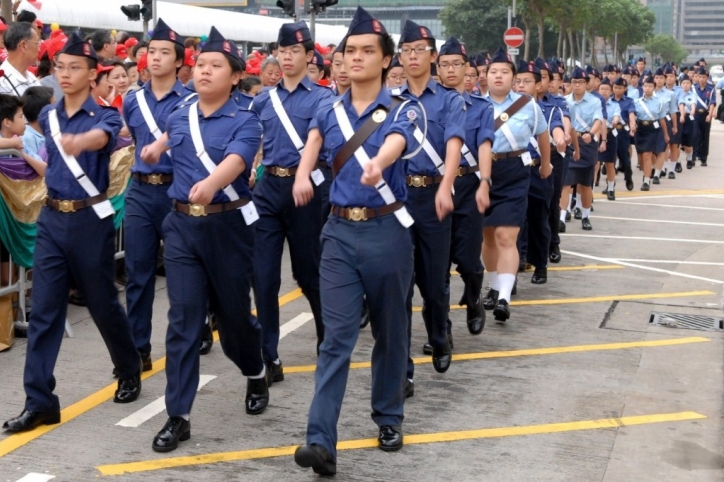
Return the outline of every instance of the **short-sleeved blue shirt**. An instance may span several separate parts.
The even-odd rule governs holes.
[[[479,163],[478,154],[479,147],[486,141],[493,142],[494,138],[494,114],[492,104],[485,98],[464,92],[463,97],[467,106],[465,116],[465,145],[471,153],[477,163]],[[469,163],[463,155],[459,164],[463,167],[469,167]]]

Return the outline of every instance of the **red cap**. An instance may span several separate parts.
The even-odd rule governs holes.
[[[117,44],[116,51],[116,57],[121,58],[119,59],[125,60],[128,56],[128,51],[126,46],[122,44]]]
[[[0,32],[4,32],[8,28],[7,24],[5,24],[1,19],[0,22]]]
[[[44,26],[41,20],[40,19],[36,19],[34,22],[36,25],[42,29]]]
[[[99,64],[96,69],[98,74],[105,73],[103,72],[108,72],[114,69],[115,67],[114,65],[104,66]]]
[[[130,37],[130,38],[126,40],[124,44],[126,48],[130,50],[134,46],[138,44],[140,42],[134,37]]]
[[[190,48],[186,48],[185,51],[184,61],[183,65],[188,66],[193,68],[195,65],[194,50]]]
[[[48,59],[52,61],[57,54],[65,45],[68,40],[66,36],[54,36],[56,37],[43,41],[40,45],[38,59],[41,60],[43,56],[47,53]]]
[[[144,53],[138,60],[137,65],[137,69],[139,72],[145,69],[147,69],[148,65],[147,57],[147,53]]]

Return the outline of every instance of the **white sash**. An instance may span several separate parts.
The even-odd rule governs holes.
[[[218,167],[211,159],[206,151],[201,134],[198,116],[198,101],[189,106],[189,127],[197,158],[199,159],[210,174]],[[258,218],[254,204],[251,200],[248,204],[239,208],[248,226]],[[231,184],[222,189],[232,203],[240,198],[238,194]],[[245,163],[249,161],[244,159]]]
[[[644,102],[643,103],[643,98],[638,98],[637,100],[643,108],[647,115],[650,116],[652,121],[656,121],[657,119],[651,112]]]
[[[334,111],[340,128],[347,142],[355,134],[350,121],[346,113],[342,102],[337,102],[334,107]],[[393,204],[397,201],[391,189],[383,178],[374,186],[387,205]],[[414,221],[404,206],[394,212],[399,222],[406,228],[410,227]],[[354,156],[358,163],[363,168],[371,160],[362,145],[355,151]]]
[[[583,120],[583,119],[580,115],[580,114],[577,109],[576,111],[575,118],[578,123],[584,127],[584,128],[587,132],[591,132],[591,126]]]
[[[471,167],[478,166],[474,156],[465,143],[464,142],[461,151],[462,156],[463,156]],[[480,179],[482,177],[479,170],[475,172],[476,176]]]
[[[535,108],[536,106],[534,105],[534,126],[531,137],[530,138],[530,143],[539,155],[540,155],[540,151],[538,143],[536,136],[536,133],[538,125],[538,109]]]
[[[417,141],[422,145],[422,148],[427,155],[435,166],[440,174],[441,175],[445,175],[445,167],[444,162],[431,144],[428,140],[423,134],[419,127],[415,127],[414,136]]]
[[[708,109],[709,106],[706,105],[702,99],[701,99],[696,90],[696,88],[695,86],[692,90],[696,98],[698,103],[702,105],[703,108]]]
[[[56,109],[49,110],[49,124],[51,135],[56,146],[66,165],[80,185],[90,198],[101,194],[85,173],[75,157],[67,154],[63,149],[61,142],[61,133]],[[102,202],[91,206],[101,220],[116,213],[108,199]]]
[[[136,97],[140,111],[148,127],[151,134],[158,140],[163,134],[160,130],[153,116],[145,96],[144,89],[139,89],[136,94]]]

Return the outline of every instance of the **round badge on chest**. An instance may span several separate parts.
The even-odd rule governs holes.
[[[500,116],[500,119],[504,122],[505,122],[509,119],[509,115],[507,113],[503,112]]]
[[[374,111],[372,115],[372,118],[375,123],[381,123],[386,119],[387,115],[386,111],[382,109],[377,109],[379,110]]]

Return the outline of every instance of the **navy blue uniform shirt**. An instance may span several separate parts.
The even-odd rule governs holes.
[[[474,157],[477,163],[479,163],[478,154],[479,147],[486,141],[490,141],[492,147],[494,136],[494,111],[492,105],[487,99],[464,92],[463,97],[467,106],[465,116],[465,144]],[[460,166],[464,167],[469,166],[468,160],[461,156]]]
[[[245,171],[231,184],[241,198],[250,198],[249,175],[252,164],[261,142],[262,128],[255,113],[240,108],[231,97],[224,105],[208,117],[204,117],[199,107],[198,112],[200,129],[205,149],[212,161],[218,166],[230,154],[239,154],[247,165]],[[170,156],[172,161],[174,180],[167,194],[171,198],[187,204],[190,189],[198,182],[208,177],[209,173],[196,155],[197,150],[192,141],[189,124],[189,107],[193,102],[181,105],[169,118],[167,130],[169,137]],[[220,189],[213,197],[212,204],[224,203],[231,201]]]
[[[51,135],[48,118],[49,110],[56,109],[60,128],[61,134],[78,134],[85,133],[94,129],[101,129],[109,136],[109,140],[105,147],[98,151],[85,151],[76,157],[79,164],[89,179],[101,194],[108,189],[109,181],[109,173],[110,155],[116,143],[117,137],[123,125],[122,118],[115,107],[99,106],[90,95],[79,111],[68,119],[65,109],[65,98],[44,108],[39,117],[39,122],[46,139],[46,146],[48,157],[48,162],[45,180],[49,196],[56,199],[71,200],[78,200],[90,197],[75,178],[65,163]]]
[[[613,101],[618,103],[621,110],[621,123],[627,126],[629,125],[629,115],[632,111],[635,114],[636,111],[633,100],[623,95],[620,100],[616,100],[614,95],[612,98]]]
[[[135,161],[131,172],[143,174],[159,173],[168,174],[173,170],[170,158],[166,152],[162,154],[158,164],[153,165],[142,162],[140,156],[143,147],[156,141],[147,124],[138,105],[137,94],[135,90],[126,96],[123,107],[123,115],[132,137],[137,147],[135,153]],[[177,80],[172,89],[162,99],[157,100],[151,89],[152,80],[148,82],[137,92],[143,92],[147,103],[162,135],[166,130],[167,122],[171,113],[173,112],[177,105],[193,92],[185,88],[181,82]]]

